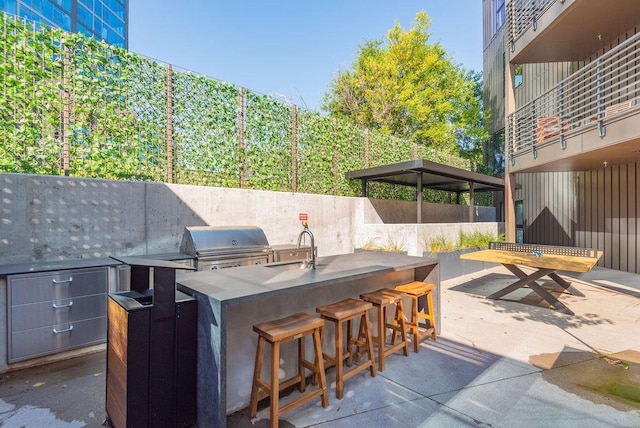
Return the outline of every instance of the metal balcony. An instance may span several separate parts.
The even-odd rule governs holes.
[[[507,5],[506,27],[507,31],[507,48],[510,52],[510,62],[517,64],[532,63],[575,61],[584,61],[621,39],[621,35],[631,31],[639,23],[640,11],[640,1],[636,0],[511,0]]]
[[[506,136],[508,167],[511,172],[523,171],[584,170],[602,166],[603,162],[614,163],[630,162],[640,158],[640,129],[637,125],[640,113],[640,32],[579,70],[533,101],[521,107],[507,117]]]

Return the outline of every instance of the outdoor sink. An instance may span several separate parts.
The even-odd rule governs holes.
[[[314,270],[305,266],[303,262],[297,260],[292,262],[293,261],[271,263],[263,265],[264,267],[280,271],[308,270]],[[326,267],[326,264],[322,263],[316,263],[316,270],[321,268]]]

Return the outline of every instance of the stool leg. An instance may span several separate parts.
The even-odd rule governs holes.
[[[299,390],[301,393],[305,392],[306,386],[305,368],[304,367],[303,362],[306,358],[305,340],[305,336],[298,338],[298,372],[300,377]]]
[[[261,373],[263,361],[263,356],[265,340],[262,336],[259,336],[258,339],[254,369],[254,373],[252,385],[250,404],[249,415],[253,419],[257,413],[258,391],[259,386],[258,381],[261,377]]]
[[[418,326],[419,322],[418,315],[418,296],[412,296],[411,322],[411,327],[413,335],[414,348],[414,352],[417,353],[419,352],[419,330]]]
[[[323,408],[327,408],[329,404],[327,388],[326,383],[326,377],[325,373],[323,360],[322,355],[322,341],[320,331],[320,329],[315,329],[313,333],[313,339],[316,358],[316,365],[317,375],[319,378],[319,386],[322,391],[321,395],[322,403]]]
[[[386,321],[386,311],[384,305],[377,305],[378,318],[378,337],[377,335],[378,343],[378,355],[379,371],[384,371],[386,333],[385,325]]]
[[[397,307],[396,314],[397,315],[396,322],[400,327],[401,339],[404,344],[403,350],[404,356],[409,356],[406,330],[406,326],[403,314],[404,312],[402,298],[396,304],[396,309]]]
[[[366,310],[361,318],[361,325],[364,325],[364,334],[366,338],[367,350],[368,356],[370,361],[370,365],[369,370],[372,377],[376,376],[375,360],[373,350],[373,344],[371,330],[371,326],[368,314]]]
[[[270,414],[270,426],[273,428],[277,428],[279,420],[279,369],[280,347],[280,342],[272,343],[272,351],[271,374],[271,391]]]
[[[352,321],[350,318],[347,322],[346,348],[347,358],[346,363],[348,367],[352,366],[353,357],[352,348],[351,342],[352,344]]]
[[[435,314],[432,294],[430,291],[427,295],[427,310],[428,308],[430,318],[429,319],[430,323],[429,327],[433,328],[432,334],[431,334],[433,342],[434,341],[436,341],[436,331]]]
[[[363,341],[364,338],[366,338],[365,327],[361,321],[358,328],[358,336],[357,336],[359,341]],[[356,346],[355,360],[359,362],[361,357],[361,346]]]
[[[343,328],[343,323],[340,319],[336,321],[335,338],[335,355],[336,377],[336,398],[341,399],[343,395],[344,382],[343,377],[343,340],[342,336]]]

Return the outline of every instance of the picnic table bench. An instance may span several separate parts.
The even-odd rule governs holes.
[[[536,281],[545,276],[549,277],[563,288],[563,290],[573,295],[584,297],[582,293],[555,272],[559,270],[583,273],[590,271],[602,256],[602,251],[598,251],[588,248],[497,242],[491,242],[488,249],[460,255],[461,259],[500,263],[516,276],[519,280],[508,286],[492,294],[487,298],[498,299],[520,288],[527,286],[548,303],[552,307],[562,313],[573,315],[573,312],[549,292],[539,285]],[[529,275],[518,266],[526,266],[535,269]]]

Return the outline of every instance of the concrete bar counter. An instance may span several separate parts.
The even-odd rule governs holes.
[[[177,279],[178,289],[196,298],[198,302],[197,423],[199,427],[226,427],[226,415],[246,407],[249,402],[257,338],[252,328],[254,324],[283,317],[300,311],[314,314],[317,306],[335,302],[348,297],[357,297],[362,293],[417,280],[433,283],[437,286],[434,298],[438,328],[440,324],[440,292],[438,259],[423,258],[386,252],[365,251],[357,253],[318,258],[316,269],[299,269],[299,263],[259,265],[182,274]],[[281,367],[287,377],[296,370],[296,346],[282,348]],[[328,335],[324,341],[325,349],[332,338]],[[337,399],[330,396],[330,402]]]

